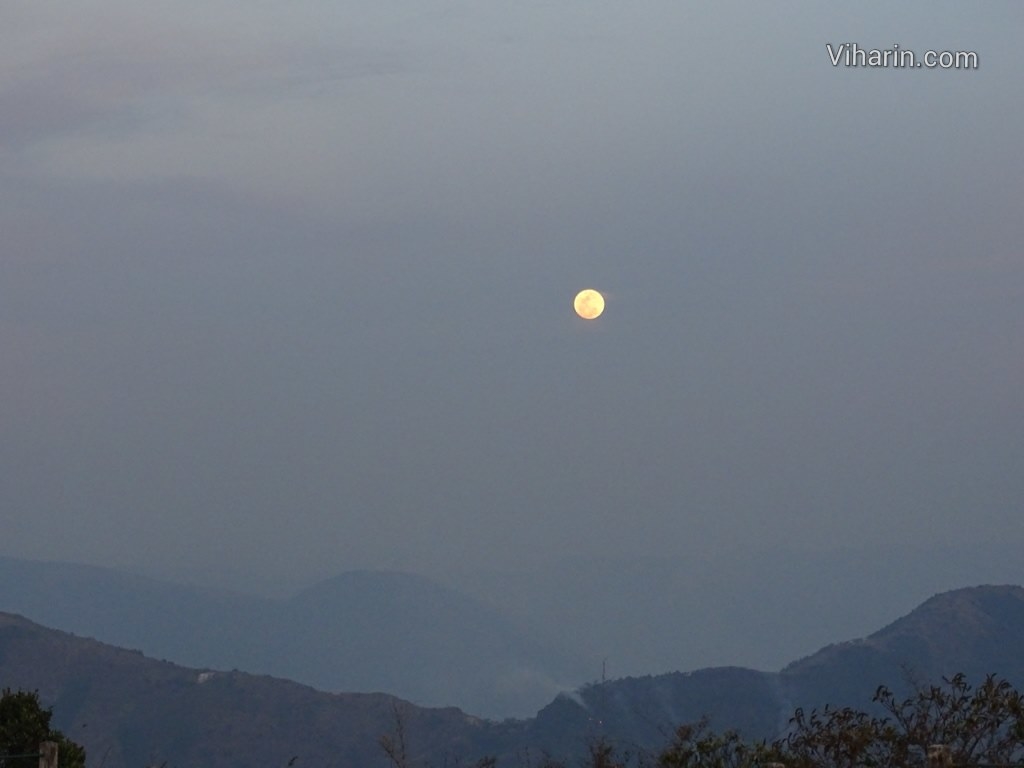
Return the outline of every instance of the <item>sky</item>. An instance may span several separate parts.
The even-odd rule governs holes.
[[[937,547],[981,539],[1024,543],[1024,171],[1023,4],[1005,2],[612,2],[256,1],[6,0],[0,20],[0,554],[101,564],[271,590],[351,569],[530,568],[567,558],[716,557],[758,548]],[[977,52],[978,70],[833,67],[826,44]],[[608,308],[595,322],[574,316],[571,298],[585,286],[602,291]]]

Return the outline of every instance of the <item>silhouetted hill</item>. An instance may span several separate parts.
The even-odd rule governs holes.
[[[178,767],[284,766],[297,755],[296,765],[369,766],[386,764],[377,741],[381,735],[394,732],[396,709],[401,715],[411,757],[457,756],[478,749],[478,743],[486,742],[494,726],[453,708],[424,709],[384,694],[327,694],[289,681],[240,673],[189,669],[43,627],[17,616],[0,613],[0,680],[5,687],[38,690],[44,703],[55,708],[54,724],[88,749],[90,765],[122,768],[164,763]]]
[[[196,648],[204,648],[203,653],[216,654],[221,648],[234,642],[259,615],[262,601],[240,595],[167,583],[107,568],[59,562],[40,562],[0,557],[0,610],[21,613],[50,626],[98,638],[117,645],[145,649],[148,653],[172,658],[184,663],[219,664],[230,659],[195,660]]]
[[[492,608],[454,590],[410,574],[365,571],[342,574],[283,601],[176,585],[102,568],[61,563],[41,563],[0,557],[0,610],[23,614],[44,624],[191,666],[234,668],[293,679],[326,691],[386,691],[427,706],[455,705],[492,717],[532,714],[560,690],[578,686],[594,665],[577,655],[529,637]]]
[[[992,672],[1024,687],[1024,589],[1016,586],[980,586],[935,595],[911,613],[866,638],[829,646],[786,667],[780,674],[728,667],[616,680],[581,690],[578,695],[560,697],[539,713],[533,726],[535,735],[550,745],[566,745],[599,722],[603,732],[621,742],[650,747],[659,743],[678,723],[695,721],[707,714],[715,729],[736,728],[749,738],[771,738],[783,731],[796,707],[819,708],[827,704],[868,708],[879,684],[886,684],[895,691],[910,694],[915,683],[936,682],[962,671],[975,681]]]
[[[564,694],[539,712],[531,727],[531,735],[539,745],[553,753],[572,754],[586,741],[585,735],[600,734],[620,745],[650,750],[667,743],[674,728],[680,724],[694,722],[706,716],[716,725],[727,726],[751,734],[773,734],[779,723],[779,713],[782,703],[775,674],[733,667],[722,667],[688,672],[622,679],[589,686],[574,694]]]
[[[878,685],[884,682],[895,690],[909,691],[915,682],[934,681],[961,671],[973,679],[980,679],[990,673],[996,673],[1017,685],[1024,684],[1024,589],[1017,586],[984,586],[957,590],[934,596],[907,615],[866,638],[829,646],[808,657],[788,665],[780,674],[791,701],[803,706],[836,699],[866,704]]]
[[[377,739],[394,728],[395,707],[402,712],[410,752],[437,765],[494,754],[513,764],[525,754],[574,758],[584,752],[588,740],[603,735],[630,749],[656,750],[665,743],[676,725],[709,716],[714,729],[737,728],[748,738],[773,737],[782,730],[795,707],[849,706],[867,707],[878,684],[909,690],[913,680],[930,683],[964,670],[976,681],[993,672],[1020,686],[1024,678],[1024,588],[987,586],[958,590],[933,597],[906,616],[866,638],[830,646],[774,674],[733,667],[614,680],[557,696],[531,720],[496,723],[481,720],[454,709],[423,709],[382,694],[326,694],[292,682],[234,672],[188,669],[35,625],[19,617],[0,615],[0,685],[38,689],[44,701],[55,706],[56,724],[112,768],[163,760],[177,766],[281,765],[296,754],[305,762],[338,765],[383,765]],[[297,598],[297,604],[334,605],[340,593],[366,594],[357,575],[318,586]],[[423,618],[438,614],[430,606],[433,589],[395,575],[397,590],[410,604],[391,603],[405,615],[418,616],[411,604],[423,604]]]
[[[972,583],[1024,583],[1024,572],[1013,536],[1004,535],[996,542],[961,541],[954,547],[922,546],[900,540],[887,546],[837,548],[827,551],[787,548],[737,550],[727,563],[718,555],[679,557],[629,554],[612,557],[572,555],[515,568],[485,570],[469,567],[438,573],[444,584],[484,600],[521,625],[558,632],[578,644],[582,656],[607,660],[607,671],[618,678],[674,669],[689,670],[729,665],[774,672],[836,640],[866,636],[934,595]],[[591,671],[588,681],[600,675]]]

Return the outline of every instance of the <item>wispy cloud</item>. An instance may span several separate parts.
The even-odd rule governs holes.
[[[205,137],[220,140],[266,119],[266,112],[283,101],[317,102],[344,80],[400,72],[407,66],[406,57],[363,44],[317,39],[313,27],[239,26],[242,15],[190,19],[187,13],[157,4],[144,10],[110,1],[62,9],[62,13],[18,3],[4,23],[15,44],[0,49],[0,162],[20,161],[22,170],[57,175],[118,178],[180,173],[187,176],[190,164],[182,160],[202,146]],[[210,167],[210,158],[199,150],[195,167]]]

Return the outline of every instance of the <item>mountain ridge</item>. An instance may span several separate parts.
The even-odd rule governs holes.
[[[774,674],[740,667],[718,667],[604,681],[558,695],[529,719],[495,722],[452,707],[424,708],[385,693],[326,693],[295,682],[241,672],[184,667],[38,625],[23,617],[0,613],[0,681],[5,685],[39,690],[45,704],[55,706],[55,724],[113,768],[169,759],[173,765],[230,768],[243,765],[285,763],[298,753],[304,762],[330,762],[344,766],[384,765],[378,739],[395,730],[399,718],[414,756],[434,763],[492,755],[508,760],[529,752],[573,759],[591,738],[602,737],[634,750],[656,750],[675,726],[708,716],[714,729],[737,728],[750,740],[777,736],[796,707],[849,706],[868,708],[876,686],[884,683],[898,692],[914,685],[904,674],[910,661],[919,680],[934,682],[971,668],[997,674],[1018,686],[1024,681],[1024,587],[1003,585],[965,588],[935,595],[916,609],[865,638],[827,646]],[[962,635],[955,643],[926,645],[921,642],[940,633],[959,618]],[[928,646],[932,655],[908,658]]]
[[[424,705],[440,706],[454,703],[492,717],[532,714],[561,688],[579,685],[591,665],[569,649],[530,637],[488,604],[419,575],[390,571],[351,571],[317,583],[288,598],[267,598],[169,583],[101,567],[61,563],[43,563],[0,557],[0,609],[23,614],[43,624],[194,667],[235,668],[293,679],[324,690],[351,691],[385,690]]]

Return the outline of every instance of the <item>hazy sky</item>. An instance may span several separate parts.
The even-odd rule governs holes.
[[[0,553],[197,574],[240,573],[295,580],[361,567],[417,569],[544,562],[562,556],[724,553],[735,548],[868,546],[1024,536],[1024,98],[1024,3],[1006,2],[557,2],[153,0],[5,0],[0,18]],[[866,47],[977,51],[977,71],[832,67],[825,44],[847,42]],[[571,298],[583,286],[606,293],[606,315],[590,324],[572,315]]]

